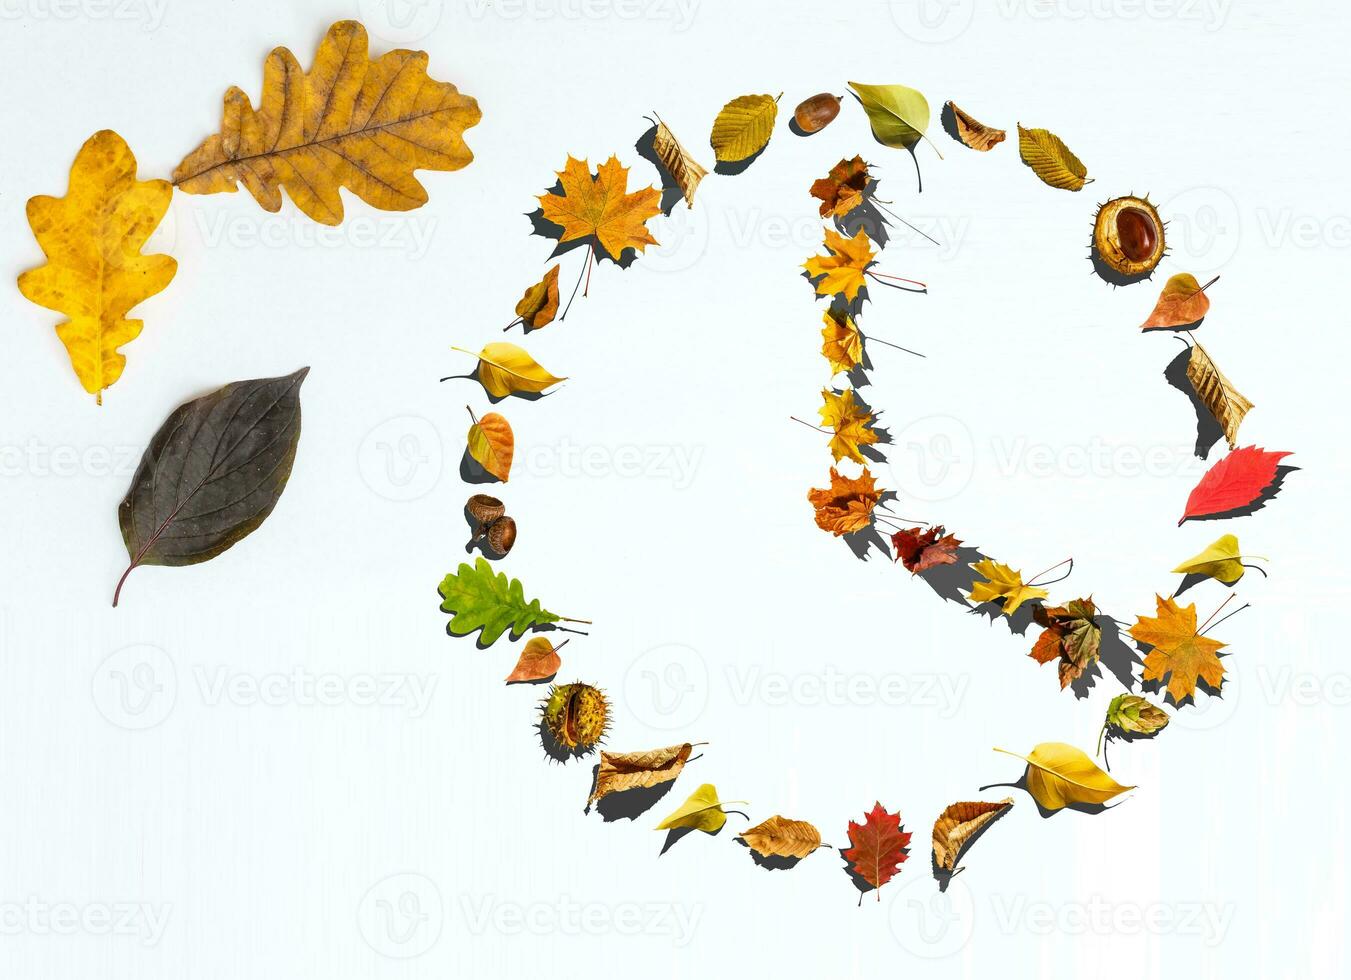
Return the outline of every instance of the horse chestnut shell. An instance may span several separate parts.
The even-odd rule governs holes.
[[[1103,277],[1122,284],[1135,282],[1150,276],[1166,252],[1164,226],[1155,207],[1145,198],[1126,196],[1109,200],[1100,207],[1095,218],[1091,251],[1095,266]]]

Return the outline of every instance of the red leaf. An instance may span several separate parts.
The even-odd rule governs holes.
[[[1279,461],[1292,453],[1288,452],[1267,452],[1255,445],[1234,450],[1205,473],[1189,496],[1183,517],[1178,521],[1179,525],[1189,518],[1221,514],[1253,504],[1276,479]]]
[[[908,856],[907,848],[912,835],[902,830],[900,813],[888,813],[878,801],[872,810],[866,814],[864,824],[849,821],[847,831],[852,847],[844,851],[843,855],[851,871],[874,889],[878,889],[892,879]]]
[[[957,560],[956,550],[962,542],[951,535],[944,535],[945,528],[937,524],[921,534],[919,527],[899,530],[892,535],[892,544],[897,557],[912,574],[917,574],[935,566],[943,564],[955,564]]]

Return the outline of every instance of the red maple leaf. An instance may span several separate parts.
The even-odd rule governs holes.
[[[919,527],[899,530],[892,535],[892,544],[896,554],[895,559],[901,561],[912,574],[917,574],[935,566],[945,564],[955,564],[958,560],[956,551],[961,542],[952,535],[944,535],[945,527],[936,525],[921,533]]]
[[[880,802],[876,802],[874,808],[866,814],[864,824],[849,821],[847,831],[852,847],[842,852],[851,872],[874,889],[879,889],[894,877],[908,856],[907,848],[912,835],[902,830],[900,814],[887,812]]]
[[[1187,519],[1221,514],[1253,504],[1276,479],[1279,461],[1292,453],[1286,452],[1267,452],[1255,445],[1233,450],[1204,474],[1189,496],[1183,516],[1178,522],[1179,526]]]

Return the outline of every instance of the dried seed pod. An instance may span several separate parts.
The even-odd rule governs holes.
[[[475,494],[469,498],[466,504],[466,509],[470,516],[481,525],[488,525],[503,516],[505,509],[502,501],[492,496],[484,494]],[[481,526],[479,534],[483,530]]]
[[[501,516],[487,527],[487,542],[492,551],[501,556],[506,556],[514,545],[517,532],[515,520],[509,516]]]
[[[581,682],[553,686],[541,708],[542,719],[548,732],[559,745],[578,755],[592,750],[604,736],[607,727],[609,704],[603,692],[592,686]]]
[[[805,100],[797,106],[794,112],[794,119],[797,125],[804,133],[811,134],[818,132],[835,119],[839,113],[842,97],[826,93],[820,93]]]
[[[1126,282],[1135,282],[1150,276],[1166,252],[1166,245],[1163,222],[1154,206],[1145,198],[1127,196],[1110,200],[1099,207],[1094,224],[1092,248],[1094,260],[1118,275]]]

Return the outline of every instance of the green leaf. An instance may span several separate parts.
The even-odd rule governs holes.
[[[454,574],[446,576],[438,588],[443,600],[440,608],[444,612],[455,614],[446,627],[451,635],[462,636],[483,629],[478,641],[480,646],[491,646],[509,626],[514,640],[518,639],[526,630],[542,624],[554,623],[563,618],[542,608],[538,599],[525,602],[522,583],[517,579],[508,580],[504,573],[494,573],[491,565],[480,556],[473,567],[462,563]]]
[[[886,146],[911,150],[922,140],[930,122],[930,107],[925,97],[917,90],[901,85],[871,85],[849,82],[868,115],[875,138]]]

